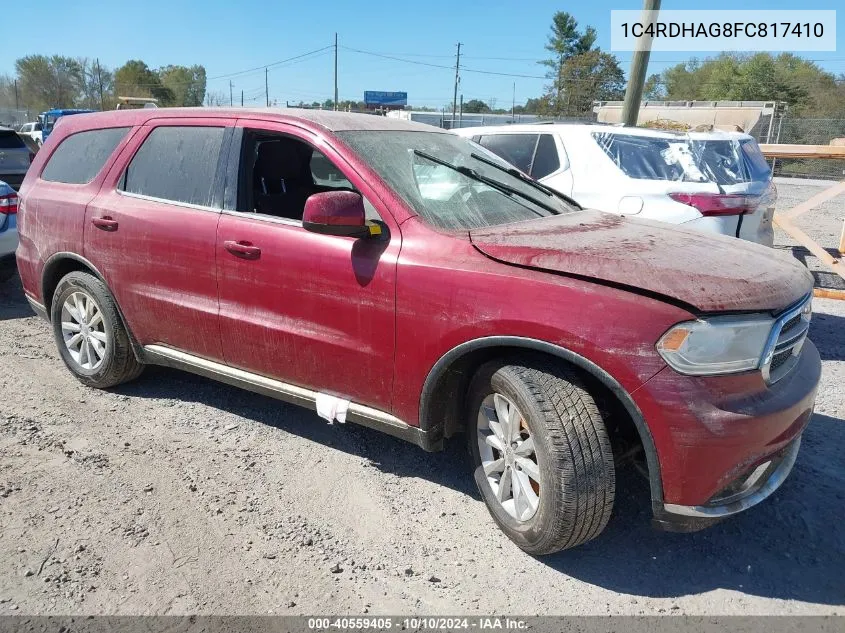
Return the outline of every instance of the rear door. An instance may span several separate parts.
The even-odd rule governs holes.
[[[258,180],[252,172],[256,150],[246,140],[243,152],[232,151],[235,164],[244,156],[239,203],[233,201],[220,218],[217,242],[217,257],[221,330],[225,360],[232,366],[385,410],[390,410],[395,346],[395,290],[396,264],[401,242],[399,229],[389,212],[383,208],[375,191],[325,142],[300,128],[267,122],[239,121],[246,139],[255,134],[282,134],[308,145],[300,155],[309,157],[312,191],[353,188],[363,195],[370,219],[384,221],[385,240],[365,240],[312,233],[304,229],[300,217],[279,217],[256,212],[254,205],[243,202],[255,198],[242,190]],[[250,248],[251,254],[238,253],[237,244]]]
[[[213,360],[222,360],[218,320],[218,305],[215,260],[215,238],[221,208],[222,188],[221,160],[231,136],[233,120],[197,119],[158,119],[140,130],[112,168],[100,193],[87,207],[85,229],[85,255],[104,275],[118,302],[134,335],[142,345],[161,344]]]

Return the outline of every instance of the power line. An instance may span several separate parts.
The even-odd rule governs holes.
[[[435,64],[420,61],[405,59],[395,56],[382,54],[345,46],[341,46],[343,49],[358,53],[392,60],[407,63],[445,69],[452,70],[453,66],[449,65]]]
[[[262,70],[266,68],[270,68],[306,57],[318,53],[332,49],[334,45],[329,45],[324,47],[286,59],[275,62],[269,64],[265,64],[249,69],[226,74],[210,78],[206,81],[210,81],[232,77],[248,73]]]

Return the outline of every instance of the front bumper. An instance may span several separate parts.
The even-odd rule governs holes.
[[[800,448],[801,440],[800,435],[778,454],[762,462],[740,478],[731,486],[704,505],[694,506],[667,503],[663,503],[663,512],[654,518],[657,526],[668,531],[693,531],[707,527],[723,519],[742,512],[762,502],[776,491],[784,482],[793,469]]]
[[[800,445],[800,436],[811,418],[821,371],[821,361],[815,346],[807,339],[796,365],[787,375],[772,385],[766,384],[759,371],[731,376],[697,377],[682,376],[667,367],[632,394],[652,434],[660,467],[662,498],[652,500],[655,520],[661,527],[676,530],[698,529],[749,508],[771,495],[783,482],[791,470]]]

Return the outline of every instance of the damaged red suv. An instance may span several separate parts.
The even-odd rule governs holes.
[[[808,339],[812,278],[802,265],[755,244],[589,211],[526,177],[476,144],[438,129],[382,117],[316,111],[162,109],[83,114],[59,125],[36,158],[20,190],[18,267],[29,302],[52,326],[59,353],[70,371],[87,386],[107,388],[138,377],[146,363],[175,367],[319,410],[322,415],[379,429],[432,451],[463,430],[474,463],[476,483],[495,521],[523,550],[540,555],[583,543],[601,533],[612,513],[617,467],[633,459],[649,475],[654,522],[665,529],[694,530],[746,509],[768,497],[785,480],[796,458],[803,429],[811,417],[820,371],[820,355]]]

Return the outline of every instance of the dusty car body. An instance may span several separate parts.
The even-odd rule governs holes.
[[[51,322],[60,356],[81,382],[101,389],[136,378],[148,363],[173,366],[312,408],[328,419],[361,423],[437,451],[447,438],[465,431],[479,489],[495,521],[521,548],[538,555],[577,545],[601,533],[613,507],[616,467],[633,454],[648,471],[655,522],[668,529],[698,529],[760,502],[775,490],[789,473],[813,408],[821,363],[808,334],[812,279],[804,267],[763,247],[657,223],[590,212],[526,180],[500,159],[457,136],[425,126],[366,115],[294,110],[161,109],[103,113],[67,119],[45,143],[20,190],[18,266],[32,308]]]

